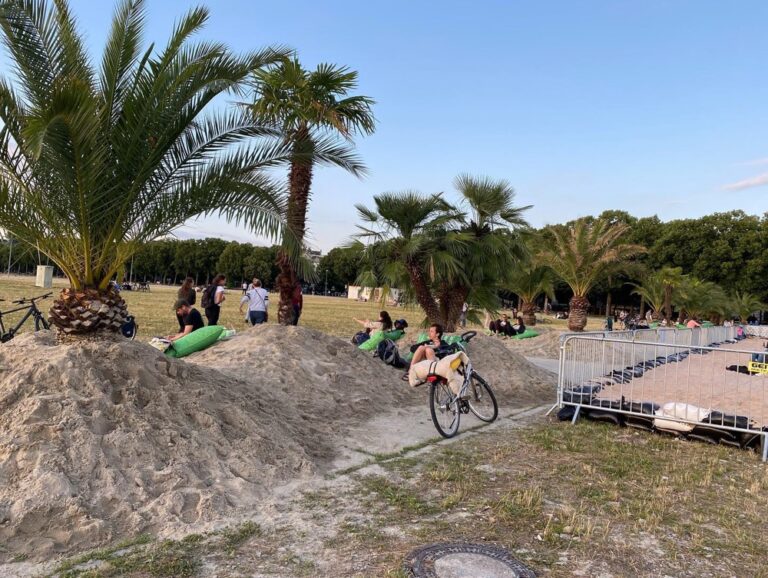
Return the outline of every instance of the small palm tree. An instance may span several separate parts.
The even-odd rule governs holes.
[[[455,181],[462,198],[463,210],[452,207],[440,195],[422,196],[417,193],[386,194],[375,197],[376,211],[358,205],[358,212],[364,223],[358,236],[375,242],[369,249],[369,262],[378,266],[379,276],[370,268],[361,279],[371,284],[376,283],[407,288],[424,310],[429,322],[442,324],[447,331],[454,331],[464,302],[469,302],[478,308],[495,310],[498,305],[498,290],[515,267],[523,251],[522,244],[513,229],[527,226],[521,215],[528,207],[518,208],[512,204],[514,193],[507,182],[460,175]]]
[[[666,286],[659,272],[655,272],[646,277],[642,285],[634,285],[635,288],[632,293],[641,297],[651,308],[654,319],[658,320],[662,313],[664,307],[666,296]]]
[[[363,285],[407,288],[406,293],[411,295],[424,310],[429,320],[439,320],[441,316],[439,307],[432,290],[431,280],[436,268],[456,268],[458,264],[450,253],[439,251],[434,233],[459,220],[460,214],[438,194],[424,196],[412,191],[397,193],[385,193],[374,197],[375,210],[359,205],[355,205],[363,224],[358,226],[361,232],[356,237],[369,242],[367,260],[368,267],[361,274],[360,281]]]
[[[672,309],[673,301],[673,295],[686,283],[686,277],[682,272],[682,267],[664,267],[658,271],[659,278],[664,287],[665,296],[663,309],[667,323],[671,323],[673,311]]]
[[[43,0],[10,0],[0,5],[0,25],[15,75],[15,85],[0,79],[0,227],[49,256],[68,277],[70,284],[53,303],[49,318],[62,333],[74,335],[120,329],[126,314],[125,302],[110,287],[110,280],[143,244],[166,234],[196,215],[215,213],[244,220],[260,232],[278,234],[282,207],[277,187],[259,170],[288,158],[280,142],[233,148],[251,138],[276,134],[242,114],[209,113],[211,100],[243,83],[252,71],[285,55],[269,50],[242,57],[234,55],[221,43],[190,44],[190,37],[205,24],[208,14],[204,8],[192,9],[176,26],[166,47],[157,53],[141,47],[146,16],[143,0],[125,0],[117,7],[99,69],[92,66],[65,1],[58,0],[52,8]]]
[[[552,229],[551,245],[543,249],[539,255],[540,262],[549,267],[572,289],[573,295],[569,303],[570,310],[568,324],[570,331],[582,331],[586,325],[589,302],[587,296],[596,283],[610,271],[614,271],[616,264],[622,263],[645,251],[644,247],[627,243],[622,240],[629,228],[626,224],[611,225],[606,221],[600,219],[590,222],[584,219],[579,219],[571,227],[559,226]]]
[[[703,281],[694,277],[686,277],[678,292],[673,300],[674,305],[679,308],[679,316],[680,322],[686,317],[700,318],[705,316],[720,317],[727,313],[729,302],[727,296],[721,287],[713,282]]]
[[[554,299],[554,274],[550,268],[541,266],[532,261],[520,265],[516,268],[507,282],[508,289],[520,297],[520,308],[524,324],[532,326],[536,324],[535,309],[535,302],[542,294]]]
[[[314,165],[319,164],[337,165],[356,176],[362,176],[367,169],[351,150],[350,143],[356,134],[373,134],[376,125],[372,110],[374,102],[370,97],[349,95],[357,86],[357,72],[330,64],[320,64],[315,71],[306,71],[295,57],[285,59],[266,69],[256,70],[253,80],[255,99],[250,108],[255,118],[279,128],[292,151],[289,166],[289,193],[287,211],[287,224],[290,235],[284,239],[284,250],[277,256],[281,272],[276,280],[280,292],[279,323],[288,324],[292,321],[291,294],[298,278],[291,255],[296,248],[293,244],[303,242],[306,230],[306,218],[310,197]],[[348,143],[341,143],[338,137],[343,137]]]
[[[756,295],[746,292],[737,291],[730,297],[730,310],[738,315],[741,323],[746,324],[749,316],[755,312],[768,309],[768,305],[762,302]]]

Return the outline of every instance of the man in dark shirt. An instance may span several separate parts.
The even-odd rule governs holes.
[[[190,306],[187,300],[180,299],[175,302],[174,308],[178,316],[182,317],[182,322],[184,326],[184,330],[174,335],[167,336],[167,340],[174,341],[183,337],[201,328],[205,325],[202,317],[198,310]]]

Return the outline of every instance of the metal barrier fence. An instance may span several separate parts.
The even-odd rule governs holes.
[[[756,336],[762,338],[768,338],[768,325],[753,326],[747,325],[745,328],[746,334]]]
[[[629,332],[600,332],[564,335],[561,339],[558,386],[558,406],[573,406],[573,421],[587,411],[592,418],[652,430],[669,431],[692,438],[744,447],[755,447],[762,442],[762,461],[768,460],[768,371],[760,370],[762,366],[749,362],[762,359],[754,344],[737,335],[737,327],[712,327],[691,329],[662,328]]]

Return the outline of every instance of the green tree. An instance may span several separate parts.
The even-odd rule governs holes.
[[[741,323],[746,324],[749,316],[758,311],[768,309],[768,305],[761,301],[756,295],[746,292],[736,291],[730,298],[729,310],[738,315]]]
[[[550,299],[554,298],[554,274],[550,268],[538,265],[533,259],[518,265],[513,271],[506,284],[509,290],[520,297],[520,309],[525,325],[534,326],[536,322],[535,312],[536,300],[542,295],[547,295]]]
[[[279,257],[280,274],[277,280],[280,296],[278,319],[284,326],[292,321],[291,293],[298,277],[291,255],[304,240],[306,229],[306,216],[310,197],[314,165],[329,164],[338,166],[357,176],[364,174],[366,168],[351,150],[352,138],[357,134],[372,134],[376,126],[372,112],[373,99],[365,96],[349,96],[357,88],[357,72],[330,64],[320,64],[315,71],[305,70],[296,58],[284,60],[268,68],[256,71],[254,78],[255,99],[251,109],[256,118],[279,127],[292,150],[288,177],[289,193],[287,212],[287,235],[284,239],[284,248]],[[339,137],[346,139],[346,143],[340,141]]]
[[[447,331],[453,331],[460,315],[463,303],[468,302],[478,308],[495,310],[498,306],[498,292],[524,253],[520,237],[515,230],[528,226],[521,214],[529,207],[517,207],[513,204],[514,192],[507,182],[463,175],[454,180],[462,199],[462,210],[447,203],[440,194],[425,196],[412,192],[396,194],[388,193],[374,197],[377,209],[373,210],[358,205],[358,212],[364,222],[359,237],[376,241],[369,250],[368,263],[373,264],[362,277],[364,284],[405,289],[408,296],[412,296],[424,310],[429,322],[442,324]]]
[[[632,293],[639,296],[650,306],[653,313],[653,318],[658,320],[661,316],[664,308],[666,296],[666,286],[662,277],[657,271],[645,277],[642,285],[636,285]]]
[[[568,326],[571,331],[582,331],[586,324],[589,305],[588,295],[593,286],[608,273],[616,270],[616,265],[628,262],[633,257],[646,251],[643,247],[626,243],[623,238],[629,229],[627,224],[612,224],[599,219],[591,223],[585,220],[577,220],[571,227],[559,226],[550,228],[551,237],[539,254],[540,263],[549,267],[568,285],[573,293],[569,303],[570,312],[568,322]]]
[[[211,112],[209,104],[218,96],[241,85],[252,72],[284,55],[269,50],[242,56],[233,55],[223,44],[211,42],[193,44],[190,39],[205,23],[209,13],[203,8],[191,9],[176,25],[166,46],[158,52],[142,49],[142,34],[147,18],[142,0],[124,0],[117,6],[99,68],[92,65],[65,0],[58,0],[53,7],[42,0],[10,0],[0,5],[0,23],[15,79],[0,79],[0,167],[0,226],[24,242],[38,247],[66,273],[70,284],[54,302],[49,317],[59,331],[74,335],[118,330],[126,317],[126,304],[108,284],[142,244],[164,235],[196,215],[217,213],[246,223],[256,230],[277,235],[283,207],[274,183],[258,169],[287,160],[287,149],[279,141],[243,143],[248,139],[276,134],[245,114]]]

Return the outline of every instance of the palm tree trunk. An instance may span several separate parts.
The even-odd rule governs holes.
[[[286,219],[288,229],[294,238],[294,242],[299,243],[303,241],[306,228],[306,215],[311,187],[313,166],[310,162],[301,162],[293,161],[289,173],[289,195]],[[291,324],[294,314],[291,302],[292,293],[297,281],[297,276],[289,255],[282,248],[278,253],[277,262],[280,272],[277,277],[276,282],[280,295],[278,307],[278,322],[283,325]],[[302,136],[294,148],[298,153],[303,143]]]
[[[58,299],[54,301],[49,312],[49,321],[56,329],[59,335],[74,336],[81,336],[94,334],[98,332],[118,332],[126,321],[127,313],[127,306],[125,302],[116,291],[110,287],[106,290],[88,289],[78,290],[71,288],[66,288],[61,291]]]
[[[430,290],[423,272],[417,263],[409,262],[406,266],[417,301],[424,310],[428,320],[431,323],[441,323],[441,318],[440,310]]]
[[[576,332],[580,332],[584,330],[587,322],[587,315],[590,303],[585,296],[574,295],[570,300],[569,305],[569,311],[568,326],[569,330]]]
[[[527,326],[536,326],[535,307],[535,301],[531,300],[531,301],[526,300],[521,297],[521,306],[520,308],[524,324]]]
[[[664,311],[665,318],[668,324],[672,321],[672,307],[671,302],[672,292],[672,288],[669,284],[665,286]]]
[[[610,313],[612,305],[612,295],[610,290],[607,291],[606,304],[606,316],[610,315]]]
[[[466,300],[470,289],[463,287],[455,287],[442,294],[440,298],[440,307],[443,314],[443,318],[441,322],[446,332],[455,332],[460,317],[463,304]]]

